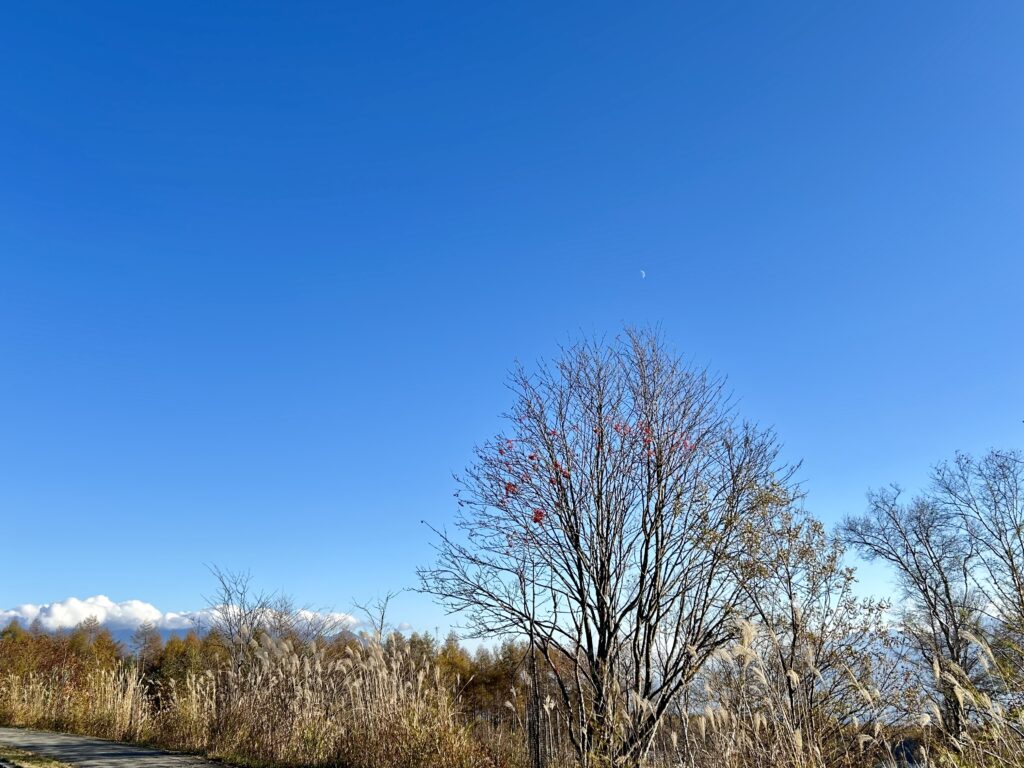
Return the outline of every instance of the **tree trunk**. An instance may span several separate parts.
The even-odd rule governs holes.
[[[541,701],[538,668],[536,657],[536,650],[531,640],[528,652],[528,674],[530,682],[530,690],[527,699],[527,735],[531,768],[547,768],[548,763],[547,742],[545,738],[544,718],[545,714]]]

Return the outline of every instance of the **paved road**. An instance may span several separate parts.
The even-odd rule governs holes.
[[[167,753],[149,749],[91,738],[23,729],[0,728],[0,743],[23,749],[83,768],[128,768],[134,766],[143,768],[225,768],[221,765],[194,757]]]

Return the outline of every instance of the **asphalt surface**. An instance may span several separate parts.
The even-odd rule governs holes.
[[[133,766],[144,768],[224,768],[223,764],[214,763],[191,756],[170,753],[124,744],[86,737],[16,728],[0,728],[0,743],[22,749],[83,768],[126,768]]]

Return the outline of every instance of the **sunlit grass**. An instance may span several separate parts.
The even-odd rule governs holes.
[[[343,659],[328,660],[316,649],[293,649],[290,643],[268,639],[254,643],[239,670],[188,676],[184,682],[150,686],[125,666],[115,670],[93,672],[74,683],[58,675],[9,676],[0,683],[0,722],[84,734],[205,754],[235,763],[255,765],[350,766],[354,768],[476,768],[484,760],[457,708],[457,701],[431,665],[417,665],[404,653],[386,654],[378,643],[350,649]]]
[[[0,722],[134,742],[205,755],[245,766],[342,766],[349,768],[525,768],[528,764],[521,705],[510,690],[508,721],[484,722],[463,709],[457,689],[445,684],[434,664],[416,661],[408,652],[369,641],[350,647],[339,657],[328,658],[323,651],[265,637],[249,643],[236,669],[187,676],[181,683],[149,684],[125,665],[72,680],[62,674],[10,676],[0,680]],[[936,709],[923,708],[912,724],[886,718],[877,692],[859,692],[875,711],[815,734],[804,729],[782,697],[785,682],[762,656],[765,647],[755,640],[756,629],[750,626],[735,644],[715,655],[715,673],[704,679],[701,706],[667,720],[645,765],[654,768],[846,768],[898,766],[891,747],[911,731],[932,764],[963,768],[1024,767],[1024,721],[988,694],[962,686],[959,690],[972,715],[972,727],[961,742],[951,745]],[[552,705],[544,723],[551,768],[565,768],[577,764],[570,745],[560,737],[558,705]],[[57,765],[40,761],[24,765]]]

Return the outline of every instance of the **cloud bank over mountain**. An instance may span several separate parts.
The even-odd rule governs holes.
[[[12,609],[0,611],[0,625],[5,625],[14,619],[27,626],[37,620],[42,628],[48,631],[55,631],[72,628],[88,618],[94,618],[102,625],[114,630],[134,629],[146,621],[160,629],[167,630],[183,630],[194,626],[195,622],[210,614],[210,610],[187,612],[164,612],[152,604],[139,600],[115,602],[102,594],[82,599],[71,597],[57,602],[41,604],[23,604]]]
[[[89,618],[94,618],[102,625],[114,632],[132,631],[145,622],[149,622],[159,630],[170,632],[187,630],[196,626],[209,627],[218,612],[213,608],[182,612],[163,611],[150,603],[139,600],[130,600],[115,602],[102,594],[82,599],[71,597],[57,602],[41,604],[24,604],[8,610],[0,610],[0,627],[5,626],[13,619],[26,626],[38,620],[40,626],[47,631],[57,631],[72,628]],[[300,619],[311,621],[318,617],[329,618],[336,626],[354,628],[360,623],[349,614],[336,612],[324,613],[303,610],[298,613]]]

